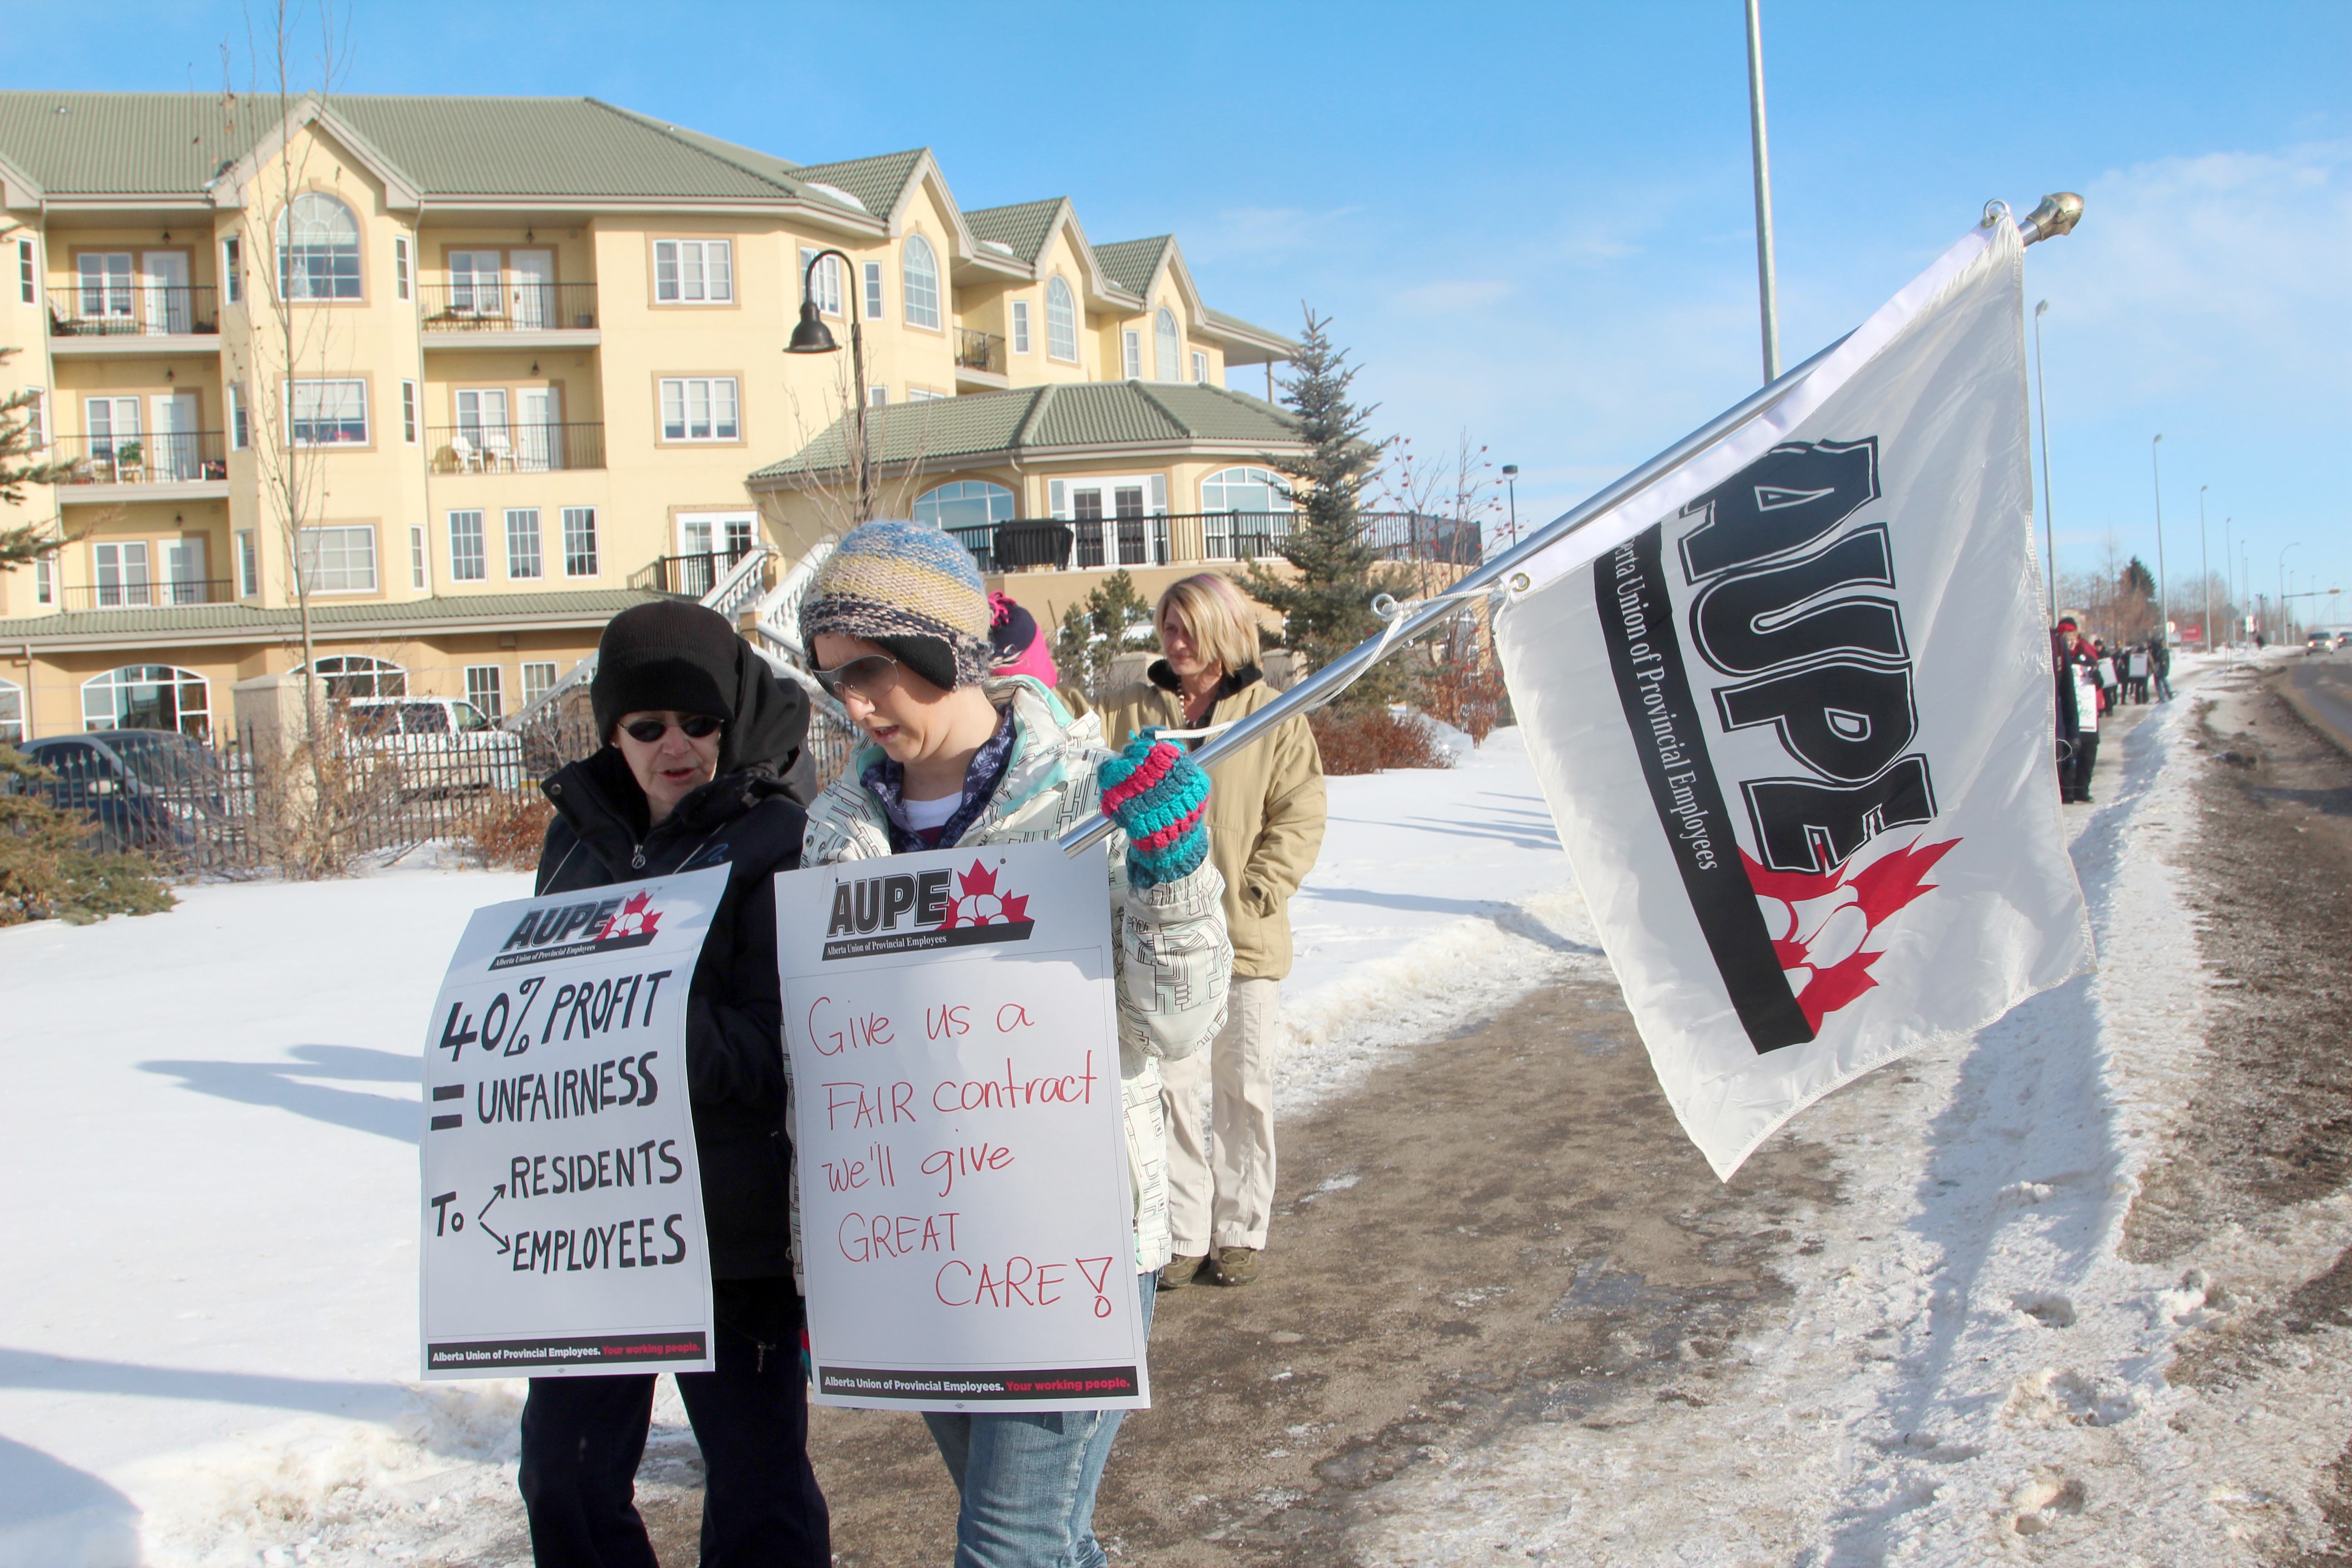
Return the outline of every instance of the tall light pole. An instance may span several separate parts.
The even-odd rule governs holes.
[[[2200,486],[2199,494],[2200,505],[2200,574],[2203,580],[2204,602],[2202,644],[2202,651],[2210,654],[2213,645],[2210,561],[2207,545],[2206,495],[2210,486]]]
[[[2233,647],[2243,631],[2244,605],[2236,596],[2240,590],[2240,581],[2236,570],[2238,559],[2233,542],[2233,518],[2225,517],[2225,597],[2237,606],[2237,616],[2231,627],[2231,640]]]
[[[2048,554],[2048,581],[2050,611],[2053,619],[2058,612],[2055,595],[2054,524],[2052,510],[2049,448],[2046,413],[2046,389],[2042,374],[2041,320],[2050,307],[2046,299],[2036,304],[2033,314],[2036,393],[2042,453],[2042,476],[2044,497],[2045,540]]]
[[[2160,447],[2163,437],[2160,433],[2155,436],[2152,444],[2152,471],[2154,475],[2156,510],[2156,530],[2159,558],[2158,575],[2158,629],[2160,636],[2164,630],[2168,618],[2168,576],[2166,570],[2163,529],[2161,515]]]
[[[1745,0],[1752,150],[1764,380],[1769,384],[1781,374],[1777,314],[1777,296],[1759,0]]]
[[[1500,470],[1506,479],[1509,497],[1509,525],[1510,534],[1514,544],[1517,543],[1518,534],[1516,520],[1516,479],[1520,468],[1515,464],[1505,464]]]
[[[855,264],[843,251],[827,248],[811,257],[804,268],[803,295],[799,320],[784,352],[791,353],[836,353],[839,345],[823,321],[813,292],[814,270],[829,257],[840,258],[844,279],[842,305],[849,319],[855,391],[853,435],[856,449],[856,524],[872,520],[872,465],[866,434],[867,392],[864,369],[862,338],[857,300],[849,288],[849,279],[856,276]]]
[[[2292,542],[2279,552],[2278,565],[2281,590],[2280,595],[2281,612],[2278,621],[2277,631],[2282,641],[2286,637],[2290,630],[2290,620],[2287,611],[2284,559],[2289,551],[2300,546],[2301,542]]]

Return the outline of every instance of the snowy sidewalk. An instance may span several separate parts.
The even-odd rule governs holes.
[[[465,916],[478,905],[526,895],[527,877],[398,870],[349,882],[194,887],[172,913],[76,929],[47,922],[0,931],[0,993],[8,996],[8,1095],[0,1108],[0,1184],[20,1196],[9,1227],[12,1287],[0,1300],[0,1568],[130,1563],[343,1563],[474,1552],[512,1535],[516,1382],[417,1387],[415,1379],[417,1086],[426,1012]],[[1589,930],[1516,731],[1501,731],[1458,769],[1332,780],[1330,834],[1297,913],[1300,960],[1285,998],[1297,1034],[1281,1089],[1286,1113],[1340,1090],[1385,1052],[1444,1035],[1591,956]]]

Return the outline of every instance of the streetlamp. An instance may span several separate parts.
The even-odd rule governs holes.
[[[2041,320],[2050,307],[2047,300],[2038,302],[2033,312],[2036,392],[2042,452],[2042,475],[2044,497],[2045,542],[2048,552],[2048,576],[2050,610],[2053,617],[2056,616],[2054,550],[2054,523],[2052,512],[2050,467],[2046,414],[2046,389],[2042,375]]]
[[[2282,640],[2287,636],[2291,628],[2291,623],[2286,597],[2284,560],[2288,552],[2300,546],[2301,542],[2292,542],[2279,552],[2278,564],[2281,590],[2281,613],[2277,630]]]
[[[2160,464],[2160,444],[2164,437],[2160,433],[2155,436],[2152,444],[2152,471],[2155,482],[2156,530],[2159,558],[2158,576],[2158,619],[2159,636],[2164,632],[2168,621],[2168,574],[2166,569],[2161,509]]]
[[[2212,648],[2212,625],[2210,563],[2207,547],[2207,530],[2205,499],[2210,486],[2200,486],[2200,574],[2203,580],[2204,602],[2202,645],[2201,651],[2210,654]]]
[[[1516,502],[1515,481],[1520,468],[1515,464],[1502,465],[1501,472],[1505,478],[1509,496],[1509,530],[1514,545],[1517,542],[1518,534],[1516,520]]]
[[[2235,597],[2241,590],[2242,581],[2236,570],[2238,558],[2233,542],[2233,518],[2225,517],[2225,598],[2236,605],[2237,615],[2231,628],[2231,642],[2234,647],[2244,629],[2244,605]]]
[[[867,393],[863,363],[862,331],[856,309],[845,285],[843,306],[849,318],[855,393],[853,419],[856,451],[856,524],[871,520],[871,467],[866,432]],[[799,319],[784,352],[791,353],[821,353],[836,352],[839,345],[822,320],[813,291],[814,273],[826,258],[840,258],[845,278],[854,275],[853,260],[838,249],[827,248],[812,255],[804,268],[803,295]]]

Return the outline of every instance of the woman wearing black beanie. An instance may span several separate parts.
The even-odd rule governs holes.
[[[710,924],[689,992],[685,1068],[699,1162],[717,1321],[713,1372],[677,1377],[708,1474],[699,1555],[707,1568],[820,1568],[830,1562],[828,1512],[806,1456],[806,1394],[799,1360],[803,1304],[793,1286],[772,877],[798,866],[814,768],[803,750],[809,703],[800,689],[779,679],[720,615],[682,600],[633,606],[605,627],[589,694],[604,748],[561,771],[541,787],[556,810],[542,848],[536,889],[541,896],[727,864],[730,879]],[[647,1435],[656,1381],[652,1374],[534,1378],[521,1420],[520,1484],[540,1568],[654,1568],[656,1560],[634,1502],[634,1479]]]

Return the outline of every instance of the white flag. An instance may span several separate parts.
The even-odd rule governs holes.
[[[1496,630],[1511,692],[1563,839],[1664,1090],[1686,1131],[1722,1178],[1796,1111],[1861,1074],[1938,1037],[1971,1031],[2091,965],[2091,933],[2062,829],[2053,759],[2053,668],[2032,543],[2019,234],[2007,220],[1961,239],[1769,411],[1543,554],[1512,577]]]

